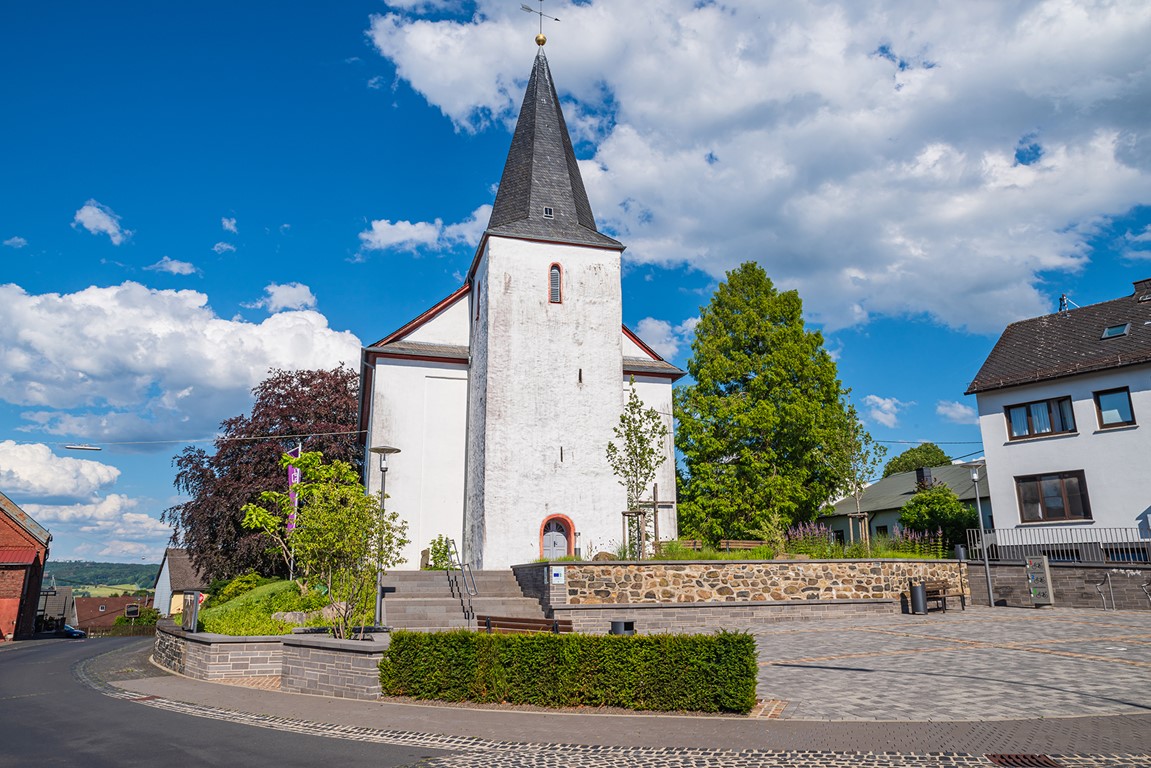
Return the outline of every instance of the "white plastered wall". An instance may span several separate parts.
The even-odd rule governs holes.
[[[472,342],[467,524],[472,562],[487,569],[535,560],[540,554],[540,526],[549,515],[569,517],[578,535],[573,541],[586,550],[590,543],[619,541],[624,495],[607,462],[605,450],[622,407],[621,293],[618,251],[533,242],[493,237],[489,241],[475,277],[480,292],[479,321],[475,323]],[[562,265],[563,303],[548,302],[548,276],[551,263]]]
[[[657,470],[655,482],[658,487],[660,507],[659,516],[659,536],[661,540],[666,541],[678,538],[676,496],[674,436],[672,401],[672,383],[669,379],[661,377],[634,375],[636,392],[646,407],[653,408],[659,413],[668,432],[663,445],[665,460]],[[625,403],[631,385],[630,376],[625,376],[623,382],[623,397]],[[652,498],[650,488],[646,501]],[[672,506],[663,506],[669,502]]]
[[[977,400],[996,528],[1028,527],[1060,524],[1022,524],[1014,477],[1072,470],[1084,470],[1094,527],[1137,527],[1151,515],[1151,487],[1146,482],[1151,445],[1151,366],[1135,366],[1096,374],[1090,374],[979,394]],[[1008,439],[1005,406],[1067,396],[1072,397],[1077,433],[1012,441]],[[1102,430],[1099,426],[1093,392],[1129,386],[1136,426]],[[1083,523],[1062,524],[1074,527]]]

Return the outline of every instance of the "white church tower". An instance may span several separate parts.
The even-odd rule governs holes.
[[[661,539],[675,536],[673,441],[671,437],[671,385],[683,372],[663,360],[622,325],[620,262],[624,245],[598,232],[542,46],[535,61],[490,219],[463,287],[427,312],[364,351],[361,419],[369,448],[390,445],[401,450],[390,457],[387,478],[388,505],[409,522],[408,567],[419,567],[418,553],[439,533],[460,542],[463,558],[477,568],[496,568],[538,559],[611,550],[622,540],[625,494],[606,459],[606,446],[613,436],[632,376],[643,401],[663,414],[670,431],[659,476]],[[380,477],[372,455],[365,472],[371,489],[378,490]]]

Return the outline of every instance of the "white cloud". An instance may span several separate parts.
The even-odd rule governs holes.
[[[457,223],[446,225],[439,218],[432,222],[420,222],[380,220],[372,220],[370,229],[359,234],[362,250],[391,250],[412,251],[422,248],[437,250],[459,244],[476,245],[485,228],[491,212],[491,206],[486,204],[476,209],[467,219]]]
[[[317,303],[316,298],[308,286],[297,282],[282,284],[271,283],[265,287],[265,297],[253,303],[244,305],[248,307],[265,307],[269,313],[274,313],[289,310],[314,309]]]
[[[699,321],[698,317],[691,318],[678,325],[673,327],[670,322],[649,317],[640,320],[635,329],[637,335],[658,354],[666,360],[674,359],[682,346],[688,344],[696,326]]]
[[[114,483],[120,474],[120,469],[97,461],[55,455],[49,446],[42,444],[22,444],[9,440],[0,441],[0,487],[5,493],[41,497],[85,498]]]
[[[953,423],[969,425],[978,425],[979,421],[977,413],[973,407],[956,401],[938,401],[936,408],[936,414]]]
[[[80,557],[147,558],[158,562],[172,532],[171,527],[152,516],[139,511],[140,502],[122,494],[110,494],[80,503],[59,505],[27,503],[21,505],[35,520],[51,530],[55,538],[70,541],[78,539],[84,542],[73,549],[69,556]]]
[[[233,233],[238,233],[237,222],[236,218],[221,217],[221,225],[224,230]]]
[[[91,287],[71,294],[29,294],[17,285],[0,285],[0,400],[29,408],[21,415],[32,430],[93,440],[156,440],[211,434],[221,419],[247,410],[251,388],[265,377],[269,369],[331,368],[342,362],[354,365],[358,361],[360,342],[352,333],[331,330],[324,316],[312,310],[275,312],[259,324],[219,318],[209,306],[206,294],[189,290],[155,290],[130,281],[110,288]]]
[[[867,408],[867,414],[871,420],[885,427],[892,428],[898,426],[898,415],[901,411],[914,404],[914,402],[905,402],[893,397],[887,398],[874,395],[868,395],[863,398],[863,403]]]
[[[73,226],[81,226],[92,234],[104,234],[108,235],[112,243],[117,246],[132,235],[131,231],[122,229],[120,222],[122,218],[109,208],[93,199],[89,199],[76,213],[74,217]]]
[[[189,275],[194,274],[199,270],[191,263],[172,259],[167,256],[163,256],[159,261],[152,265],[144,267],[144,270],[164,272],[179,275]]]
[[[764,3],[655,0],[642,4],[592,1],[561,6],[564,35],[582,44],[549,46],[547,50],[571,130],[594,144],[594,155],[580,165],[599,223],[630,246],[624,257],[640,263],[695,266],[716,279],[746,258],[758,258],[780,288],[799,288],[809,314],[830,329],[867,322],[872,315],[928,315],[951,326],[998,331],[1009,321],[1049,311],[1041,280],[1053,273],[1075,273],[1090,257],[1089,240],[1107,220],[1151,199],[1151,133],[1139,108],[1151,90],[1151,67],[1142,52],[1151,33],[1151,4],[1122,0],[1098,8],[1052,0],[1024,4]],[[454,19],[412,17],[415,1],[391,6],[409,11],[373,16],[368,36],[401,77],[465,131],[514,120],[530,64],[528,35],[515,4],[481,0]],[[435,222],[413,232],[382,228],[379,247],[423,248],[438,245]],[[643,45],[633,44],[636,29],[644,30]]]
[[[383,88],[386,82],[383,76],[376,75],[370,78],[367,82],[367,88],[375,90],[379,90]]]
[[[17,249],[25,247],[28,243],[28,241],[22,237],[14,236],[3,241],[3,245]]]
[[[230,243],[224,242],[217,242],[212,249],[214,251],[218,254],[222,254],[236,251],[236,247]]]

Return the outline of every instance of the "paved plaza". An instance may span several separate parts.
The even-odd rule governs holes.
[[[454,752],[420,764],[428,766],[669,766],[992,766],[994,754],[1022,754],[1036,766],[1151,766],[1151,613],[970,607],[965,611],[844,620],[783,623],[751,628],[760,648],[760,706],[749,718],[462,707],[401,702],[359,702],[283,693],[268,688],[213,684],[161,673],[147,664],[147,647],[137,645],[135,661],[112,652],[76,672],[109,695],[195,716],[224,719],[253,726],[379,743],[415,745]]]

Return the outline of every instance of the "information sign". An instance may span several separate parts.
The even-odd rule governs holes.
[[[1054,605],[1053,594],[1048,558],[1045,556],[1027,557],[1025,570],[1031,601],[1034,606]]]

